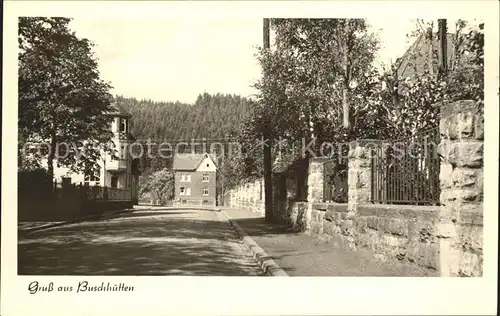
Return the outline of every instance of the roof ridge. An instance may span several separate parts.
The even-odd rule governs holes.
[[[204,159],[208,157],[215,165],[217,165],[212,154],[206,152],[204,153],[194,153],[178,153],[174,154],[173,164],[172,169],[175,170],[196,170]]]

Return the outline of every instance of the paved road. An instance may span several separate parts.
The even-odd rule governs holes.
[[[218,212],[189,210],[155,209],[138,210],[104,220],[76,224],[30,233],[20,233],[18,247],[18,274],[23,275],[189,275],[248,276],[262,275],[262,272],[234,231]]]

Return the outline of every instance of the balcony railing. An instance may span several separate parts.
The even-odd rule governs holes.
[[[116,160],[110,160],[106,162],[106,170],[116,171],[123,170],[127,169],[127,160],[122,159],[118,159]]]

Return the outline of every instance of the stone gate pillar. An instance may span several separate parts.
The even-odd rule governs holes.
[[[357,205],[360,204],[370,203],[371,199],[372,172],[371,159],[372,157],[371,152],[374,147],[379,146],[382,142],[379,140],[362,139],[351,142],[348,159],[348,211],[345,218],[341,223],[342,235],[344,235],[350,247],[354,249],[354,239],[353,220],[357,212]]]
[[[322,157],[316,158],[310,158],[309,161],[307,179],[307,208],[305,211],[305,230],[311,230],[312,210],[312,204],[319,203],[323,202],[324,194],[324,163],[329,159]]]
[[[440,276],[482,276],[483,254],[483,164],[484,124],[483,107],[471,100],[462,100],[441,106],[440,123],[441,140],[439,146],[439,152],[442,157],[440,172],[440,185],[441,189],[440,202],[439,242],[440,246]]]

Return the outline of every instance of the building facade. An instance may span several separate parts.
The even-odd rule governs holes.
[[[112,140],[115,146],[115,155],[103,152],[99,161],[97,161],[98,167],[95,173],[73,172],[68,168],[64,167],[58,167],[56,161],[54,165],[54,177],[56,181],[61,182],[64,180],[79,185],[98,186],[117,189],[121,189],[123,191],[131,191],[123,196],[130,195],[133,200],[137,201],[138,195],[138,176],[134,160],[130,150],[130,145],[135,141],[133,136],[129,133],[129,126],[131,115],[122,110],[116,105],[114,105],[116,110],[107,114],[110,118],[110,127],[113,134]],[[117,193],[121,190],[115,190]]]
[[[216,206],[216,189],[217,183],[216,179],[217,171],[217,167],[214,158],[206,154],[177,154],[174,158],[173,167],[175,182],[175,192],[174,205],[189,205],[212,206]]]

